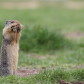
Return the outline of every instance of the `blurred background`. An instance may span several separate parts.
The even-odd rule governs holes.
[[[79,64],[83,64],[84,55],[83,57],[84,51],[83,53],[84,49],[84,1],[74,0],[48,0],[44,1],[38,0],[37,1],[33,0],[3,0],[5,1],[0,0],[0,43],[1,45],[2,37],[2,31],[4,27],[7,20],[17,20],[22,24],[24,25],[24,28],[21,33],[22,33],[22,35],[20,41],[20,50],[19,55],[20,53],[19,60],[19,67],[21,66],[25,67],[24,66],[32,68],[39,67],[47,67],[66,64],[70,66]],[[23,63],[23,58],[26,61],[24,62]],[[28,60],[27,58],[28,56]],[[34,61],[36,62],[33,62]]]
[[[0,1],[0,26],[1,30],[2,30],[4,26],[6,21],[9,20],[17,20],[23,24],[25,28],[23,29],[22,33],[22,37],[20,43],[21,50],[28,51],[33,51],[37,52],[42,50],[47,51],[45,50],[50,50],[54,49],[63,48],[67,46],[68,45],[67,40],[63,37],[72,37],[77,38],[83,36],[82,30],[83,32],[84,28],[84,21],[83,23],[84,17],[84,3],[83,1],[79,1],[73,0],[75,1],[65,0],[49,0],[43,1],[39,0],[35,1],[34,0],[30,1],[26,0],[16,0],[18,1],[12,0],[13,1],[8,0],[6,1]],[[1,41],[1,35],[0,37],[0,43]],[[65,34],[64,36],[60,34]]]

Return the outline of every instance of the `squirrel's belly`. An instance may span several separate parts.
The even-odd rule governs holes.
[[[10,67],[13,73],[15,70],[16,70],[18,61],[18,44],[10,44],[12,45],[7,45],[7,54],[8,64]]]

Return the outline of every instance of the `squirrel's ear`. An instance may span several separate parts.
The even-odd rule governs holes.
[[[6,23],[7,25],[8,21],[6,21]]]
[[[9,26],[9,21],[6,21],[5,27]]]

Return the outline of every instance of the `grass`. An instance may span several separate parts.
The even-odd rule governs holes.
[[[64,38],[64,35],[60,34],[60,32],[58,32],[58,31],[54,29],[55,30],[51,30],[47,28],[38,26],[32,26],[34,27],[29,27],[23,31],[26,33],[23,33],[22,37],[20,38],[24,41],[20,41],[21,50],[27,51],[40,52],[44,52],[52,50],[52,51],[55,50],[64,48],[69,47],[71,46],[71,42],[67,39]],[[28,39],[25,39],[26,38]]]
[[[62,66],[66,68],[66,67],[70,68],[68,67],[74,67],[78,65],[83,65],[83,63],[84,55],[83,57],[84,51],[83,53],[84,49],[81,50],[81,49],[77,50],[62,50],[56,51],[54,55],[46,55],[48,54],[44,55],[43,53],[43,56],[41,52],[41,54],[29,54],[22,52],[20,52],[19,56],[20,54],[19,59],[19,67],[24,67],[25,66],[27,68],[43,68],[52,67],[50,68],[55,67],[62,67]],[[26,61],[23,61],[24,60]]]
[[[44,72],[41,72],[37,75],[29,77],[16,77],[12,75],[8,77],[4,77],[0,78],[0,83],[3,84],[50,84],[54,83],[55,84],[59,84],[59,80],[62,79],[69,82],[70,84],[71,80],[73,81],[77,80],[81,81],[81,78],[83,82],[84,81],[83,77],[84,78],[83,72],[84,74],[84,69],[69,70],[67,68],[66,70],[63,68],[58,68],[56,69],[44,70]]]
[[[37,75],[29,77],[17,77],[10,75],[12,76],[6,77],[1,77],[0,79],[0,83],[3,84],[50,84],[55,83],[53,84],[58,84],[59,79],[62,79],[69,82],[74,81],[84,81],[84,77],[83,72],[84,74],[84,69],[82,68],[78,69],[77,66],[82,65],[84,65],[84,51],[84,38],[76,39],[73,38],[69,39],[65,37],[65,34],[69,32],[76,32],[78,31],[83,32],[84,30],[84,21],[83,23],[84,17],[84,9],[70,9],[63,7],[56,6],[52,7],[51,7],[46,6],[35,9],[23,9],[25,10],[17,9],[8,9],[0,8],[0,29],[1,29],[0,33],[1,34],[6,20],[15,19],[22,23],[25,27],[22,31],[22,35],[20,41],[20,46],[19,57],[18,68],[34,68],[47,69],[42,72],[41,72]],[[2,36],[0,35],[0,43],[1,45]],[[72,68],[75,67],[74,69]]]

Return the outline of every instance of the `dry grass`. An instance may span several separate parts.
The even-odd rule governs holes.
[[[84,7],[84,1],[67,1],[69,2],[64,2],[64,6],[70,9],[83,9]]]
[[[0,5],[1,8],[12,9],[34,9],[39,7],[39,3],[38,2],[30,1],[32,2],[27,1],[29,2],[1,2]]]
[[[65,7],[71,9],[83,9],[84,7],[84,1],[66,1],[60,2],[62,1],[58,2],[60,1],[46,1],[42,2],[38,1],[40,2],[36,1],[24,1],[16,2],[18,1],[12,2],[14,1],[10,2],[12,1],[6,2],[2,1],[4,2],[0,2],[0,8],[13,9],[34,9],[39,8],[39,7],[48,5],[51,6],[60,6]]]

